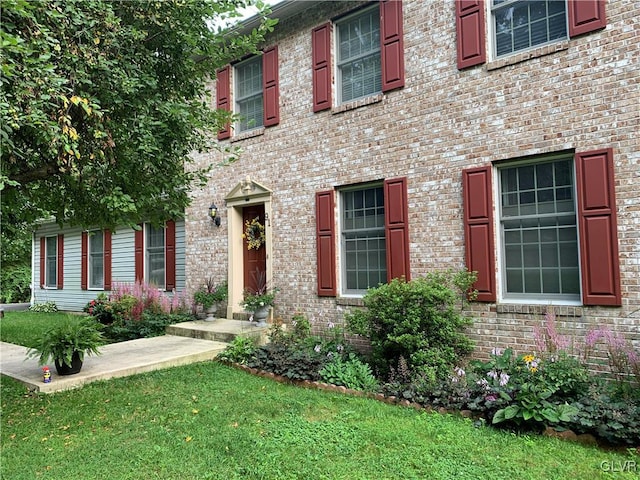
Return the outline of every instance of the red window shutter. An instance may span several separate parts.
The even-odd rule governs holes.
[[[166,291],[173,291],[176,287],[176,228],[175,221],[171,220],[166,222],[165,229],[165,287]]]
[[[334,211],[335,207],[334,194],[333,190],[316,192],[316,223],[317,245],[317,284],[319,296],[335,296],[337,291],[336,280],[335,226]]]
[[[135,281],[141,284],[144,280],[144,226],[142,223],[139,230],[135,230],[134,239],[134,252],[135,274]]]
[[[64,234],[58,234],[57,241],[57,289],[63,289],[64,283]]]
[[[110,230],[105,230],[103,240],[104,240],[103,245],[104,250],[103,252],[104,274],[104,283],[103,290],[111,290],[112,274],[112,234]]]
[[[313,111],[316,112],[331,108],[331,47],[330,40],[331,24],[327,23],[312,30],[312,53],[313,95]]]
[[[230,102],[230,67],[227,66],[217,72],[216,85],[216,108],[222,110],[231,111]],[[228,124],[218,132],[218,139],[220,140],[230,138],[231,134],[231,125]]]
[[[481,64],[486,61],[485,33],[485,21],[484,0],[459,0],[455,2],[456,8],[457,52],[457,63],[458,69],[461,69]]]
[[[405,79],[404,68],[403,20],[402,9],[402,2],[399,0],[384,0],[380,5],[381,47],[382,83],[382,91],[384,92],[403,87]]]
[[[568,7],[569,31],[569,37],[574,37],[586,33],[601,29],[606,27],[605,0],[568,0]]]
[[[408,282],[410,278],[410,266],[408,216],[407,187],[407,177],[385,180],[384,185],[385,219],[387,281],[390,281],[395,278],[405,278]]]
[[[265,127],[276,125],[279,123],[279,88],[278,49],[277,45],[264,51],[262,60],[263,62],[263,84],[264,106],[263,119]]]
[[[40,250],[39,254],[40,272],[40,288],[44,288],[45,284],[46,266],[45,259],[46,241],[45,237],[40,237]]]
[[[82,290],[88,290],[88,232],[82,230],[81,237],[81,277],[80,281]]]
[[[494,245],[491,166],[463,170],[463,195],[466,265],[468,270],[477,272],[478,277],[474,287],[478,292],[478,301],[492,302],[496,301],[495,260]]]
[[[621,305],[621,296],[617,230],[617,222],[612,148],[575,154],[576,165],[581,262],[583,305]]]

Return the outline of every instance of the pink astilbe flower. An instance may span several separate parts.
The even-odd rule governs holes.
[[[550,353],[554,353],[567,350],[571,344],[570,337],[559,334],[556,329],[556,316],[551,310],[545,314],[545,323],[543,327],[534,326],[534,338],[538,352],[542,353],[546,352]]]

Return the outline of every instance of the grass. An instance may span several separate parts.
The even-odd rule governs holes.
[[[517,435],[483,426],[475,426],[470,420],[388,405],[374,400],[285,385],[211,361],[129,377],[94,383],[77,390],[45,395],[29,394],[23,385],[2,377],[1,477],[19,480],[39,478],[54,479],[286,479],[498,479],[523,477],[529,480],[556,478],[612,478],[611,471],[616,468],[615,478],[637,478],[637,455],[610,452],[545,437]]]
[[[13,311],[5,312],[4,318],[0,319],[0,341],[17,344],[29,347],[33,347],[38,338],[50,327],[68,318],[81,320],[82,316],[59,312],[54,313],[50,313],[23,311],[19,312]]]

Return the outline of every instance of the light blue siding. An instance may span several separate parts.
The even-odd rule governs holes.
[[[65,311],[81,311],[87,303],[104,290],[93,289],[81,290],[81,238],[82,230],[78,228],[59,228],[55,222],[39,225],[34,235],[33,256],[33,300],[35,304],[50,301],[55,302],[58,308]],[[60,234],[64,234],[64,276],[63,289],[56,289],[40,288],[40,238]],[[133,283],[135,279],[134,244],[134,230],[130,228],[117,228],[112,235],[112,283]],[[176,292],[185,289],[185,234],[184,221],[178,220],[176,224]]]

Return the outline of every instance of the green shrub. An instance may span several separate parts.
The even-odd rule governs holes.
[[[316,337],[309,336],[310,326],[306,318],[299,313],[294,318],[296,322],[291,331],[284,330],[282,322],[276,321],[271,327],[269,333],[269,343],[256,349],[253,356],[246,361],[248,366],[283,376],[292,380],[308,380],[315,381],[320,379],[319,372],[323,367],[336,353],[332,340],[327,340]]]
[[[319,373],[322,380],[331,384],[344,386],[351,389],[372,392],[378,390],[378,383],[371,370],[370,366],[366,363],[362,362],[356,355],[352,353],[345,359],[339,356],[335,357],[331,360],[321,369]]]
[[[595,388],[591,389],[589,393],[576,402],[572,404],[577,410],[577,415],[565,426],[578,433],[593,433],[614,445],[637,446],[640,438],[640,401],[625,397],[621,398],[607,392],[610,386],[602,382]]]
[[[104,325],[109,325],[113,323],[116,316],[116,312],[113,305],[109,300],[107,294],[103,293],[99,293],[96,299],[89,301],[83,309],[83,311],[94,317],[99,322]]]
[[[454,290],[451,273],[437,273],[407,282],[400,279],[393,279],[390,283],[368,290],[363,299],[365,308],[356,310],[346,315],[348,329],[352,332],[367,337],[371,342],[372,349],[371,358],[374,368],[383,376],[388,375],[391,367],[396,367],[401,356],[405,359],[410,369],[417,374],[434,375],[438,378],[445,378],[462,356],[472,352],[473,342],[463,334],[463,328],[470,324],[470,320],[463,317],[455,307],[458,295]]]
[[[180,314],[154,313],[147,311],[143,311],[140,320],[118,318],[109,325],[105,326],[104,331],[105,336],[112,342],[119,342],[142,338],[154,337],[164,335],[167,327],[172,324],[182,322],[193,320],[192,315]]]
[[[217,356],[217,359],[224,361],[245,364],[253,357],[257,348],[256,339],[251,337],[236,336],[229,344],[224,351]]]
[[[274,341],[258,348],[253,356],[246,363],[249,367],[256,368],[276,374],[292,380],[305,380],[316,381],[320,379],[320,371],[328,360],[327,356],[307,347],[303,343],[289,342],[273,342]]]
[[[4,265],[0,274],[0,303],[14,303],[29,302],[31,295],[31,268],[27,265],[20,265],[14,266],[8,265]]]

